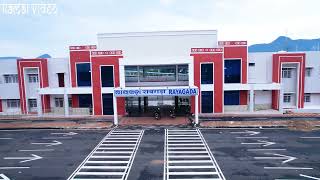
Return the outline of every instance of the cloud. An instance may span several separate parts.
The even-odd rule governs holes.
[[[320,23],[316,23],[320,18],[320,14],[318,8],[320,5],[320,1],[316,0],[308,0],[304,1],[296,0],[260,0],[256,1],[250,0],[205,0],[201,1],[187,0],[153,0],[155,1],[143,0],[138,2],[127,0],[122,1],[114,0],[108,0],[104,1],[96,0],[87,1],[81,0],[76,1],[53,0],[49,1],[57,3],[58,14],[54,16],[34,17],[35,16],[19,17],[11,17],[0,15],[1,26],[0,31],[0,56],[8,55],[31,56],[36,56],[42,53],[48,53],[55,57],[68,56],[68,45],[87,44],[97,44],[96,33],[115,32],[177,30],[218,29],[218,40],[248,40],[249,44],[265,42],[270,42],[280,35],[285,35],[287,30],[289,36],[293,38],[319,38]]]

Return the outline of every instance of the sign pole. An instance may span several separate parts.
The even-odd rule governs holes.
[[[114,125],[116,125],[117,127],[118,123],[118,119],[117,104],[117,99],[115,95],[114,94],[113,92],[113,103],[114,117]]]
[[[198,104],[198,96],[200,95],[195,95],[195,124],[198,125],[199,124],[198,111],[199,111]]]

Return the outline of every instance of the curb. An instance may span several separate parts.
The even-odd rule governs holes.
[[[107,129],[111,129],[114,127],[103,127],[87,128],[71,127],[38,127],[40,128],[32,127],[25,127],[21,128],[0,128],[0,130],[42,130],[55,129],[57,130],[68,129],[85,130],[94,130]]]

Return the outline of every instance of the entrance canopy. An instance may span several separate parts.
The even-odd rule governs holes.
[[[114,91],[114,96],[117,97],[127,97],[152,96],[194,96],[198,95],[198,88],[194,86],[193,87],[185,86],[170,86],[166,87],[135,87],[115,88]]]
[[[150,96],[195,96],[195,124],[199,124],[198,113],[198,88],[195,86],[168,86],[166,87],[124,87],[115,88],[114,91],[114,97],[131,97]],[[114,110],[114,125],[118,125],[117,105],[113,106]],[[117,104],[117,98],[113,98],[114,104]]]

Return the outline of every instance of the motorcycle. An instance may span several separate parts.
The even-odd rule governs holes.
[[[176,117],[175,108],[174,106],[172,109],[171,108],[169,114],[171,118],[175,118]]]
[[[160,107],[157,107],[154,112],[153,115],[154,113],[154,118],[157,120],[161,119]]]

